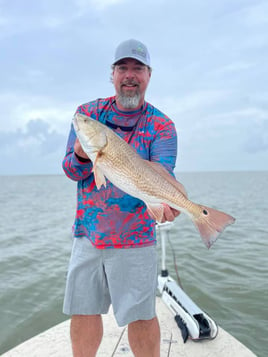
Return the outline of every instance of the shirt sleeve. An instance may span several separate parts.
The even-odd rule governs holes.
[[[173,176],[173,172],[176,164],[177,152],[177,135],[174,123],[169,119],[165,124],[161,125],[161,126],[157,131],[156,135],[151,145],[150,156],[150,161],[160,162]]]
[[[64,158],[62,164],[63,169],[66,175],[66,176],[75,181],[77,181],[88,178],[92,173],[92,169],[93,165],[91,161],[85,162],[80,161],[74,152],[74,144],[76,140],[76,136],[74,128],[72,123],[68,139],[65,157]]]

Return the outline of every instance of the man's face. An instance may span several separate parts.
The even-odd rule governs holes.
[[[115,87],[116,93],[117,106],[121,109],[135,109],[140,107],[143,103],[146,89],[148,85],[150,79],[151,73],[148,67],[144,65],[140,62],[134,59],[127,58],[118,62],[115,66],[113,73],[113,82]]]

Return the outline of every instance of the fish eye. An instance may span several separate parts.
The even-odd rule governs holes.
[[[208,215],[208,211],[204,209],[203,208],[203,213],[204,215]]]

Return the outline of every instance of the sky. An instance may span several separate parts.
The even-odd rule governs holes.
[[[142,41],[149,49],[153,71],[145,99],[167,115],[175,122],[178,135],[178,155],[176,171],[234,171],[268,170],[268,0],[145,0],[141,1],[123,0],[0,0],[0,153],[0,175],[43,174],[63,174],[61,163],[65,153],[65,148],[73,114],[79,105],[98,98],[114,95],[114,88],[110,80],[111,70],[115,48],[120,42],[132,38]]]

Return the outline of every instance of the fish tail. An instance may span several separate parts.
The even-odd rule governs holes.
[[[205,244],[209,249],[214,242],[215,242],[221,232],[229,225],[234,223],[235,219],[231,216],[223,212],[204,206],[199,206],[203,209],[201,213],[197,218],[193,217],[193,221],[195,225],[199,231],[202,238]]]

